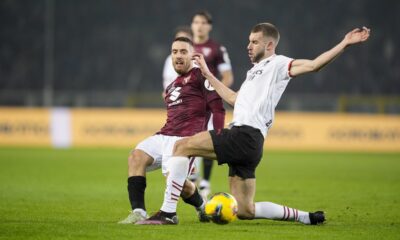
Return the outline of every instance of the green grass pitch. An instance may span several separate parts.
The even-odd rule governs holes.
[[[400,239],[400,153],[385,154],[357,153],[289,152],[264,152],[264,157],[257,170],[257,190],[255,200],[260,201],[266,200],[305,210],[325,210],[327,217],[327,223],[321,226],[306,226],[298,223],[263,220],[237,221],[223,226],[198,222],[193,208],[180,201],[178,206],[179,226],[148,226],[120,225],[115,223],[128,215],[129,207],[126,188],[126,168],[128,150],[114,149],[70,149],[66,150],[10,148],[2,147],[0,151],[0,239],[178,239],[247,239]],[[160,171],[149,173],[146,195],[147,208],[149,212],[157,211],[161,205],[165,185]],[[227,166],[214,167],[212,175],[213,191],[228,191],[227,176]]]

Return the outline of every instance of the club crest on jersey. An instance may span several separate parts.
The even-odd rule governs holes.
[[[204,81],[204,84],[205,88],[209,91],[214,91],[215,90],[207,79]]]
[[[205,56],[209,56],[209,55],[211,52],[212,51],[211,48],[205,47],[203,49],[202,47],[202,52],[204,55]]]
[[[184,85],[187,84],[190,79],[190,76],[188,76],[183,79],[183,83]]]

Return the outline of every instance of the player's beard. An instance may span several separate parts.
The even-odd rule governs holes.
[[[254,63],[258,63],[265,55],[265,51],[263,50],[261,51],[256,53],[253,58],[252,62]]]
[[[188,72],[188,71],[190,67],[188,63],[186,62],[183,63],[183,68],[179,68],[179,70],[174,63],[174,68],[176,72],[180,75],[182,75]]]

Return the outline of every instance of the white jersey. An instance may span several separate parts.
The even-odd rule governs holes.
[[[163,73],[163,86],[164,90],[178,77],[178,73],[175,70],[172,63],[172,58],[170,54],[166,59],[164,64]]]
[[[273,55],[256,64],[247,72],[247,76],[238,93],[234,107],[233,120],[229,126],[236,126],[247,125],[259,129],[265,138],[267,135],[268,129],[272,126],[274,119],[275,109],[290,79],[289,71],[291,63],[293,59],[280,55]]]

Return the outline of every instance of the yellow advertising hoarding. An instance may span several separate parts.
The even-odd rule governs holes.
[[[71,118],[73,146],[113,146],[134,147],[134,145],[145,138],[154,134],[162,127],[166,119],[166,110],[143,110],[121,109],[73,109],[71,112]]]
[[[316,150],[363,151],[400,151],[400,117],[396,116],[372,115],[336,114],[300,113],[278,113],[276,117],[274,126],[271,129],[265,145],[268,149]]]
[[[66,125],[68,133],[62,133],[68,137],[67,146],[79,147],[84,146],[104,146],[132,148],[140,141],[156,133],[164,124],[166,117],[166,111],[158,109],[153,110],[141,109],[67,109],[67,115],[56,118],[53,109],[25,108],[0,108],[0,146],[11,145],[38,146],[55,146],[54,139],[60,139],[63,143],[63,136],[57,136]],[[309,113],[295,113],[277,112],[276,118],[265,142],[266,149],[292,150],[344,151],[377,151],[400,152],[400,116],[357,114]],[[232,120],[232,113],[228,112],[226,122]],[[61,121],[64,116],[68,116],[68,121]],[[62,126],[58,126],[60,122],[64,122]],[[59,131],[54,131],[58,127]]]
[[[5,145],[37,146],[51,146],[49,116],[49,110],[41,108],[0,108],[0,146]]]

